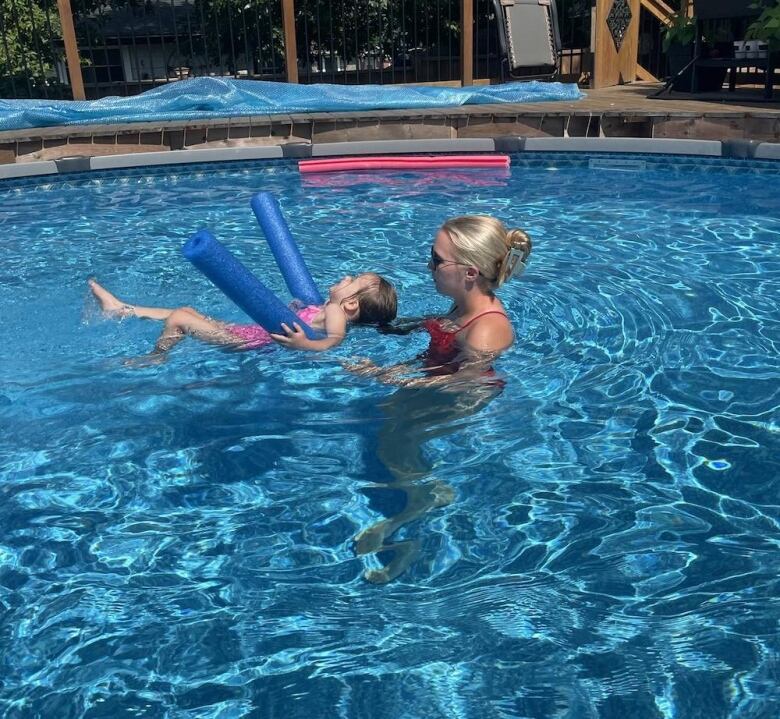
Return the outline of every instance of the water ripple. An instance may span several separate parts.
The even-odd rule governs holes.
[[[512,176],[412,173],[310,183],[286,162],[234,164],[11,182],[0,187],[3,263],[0,273],[0,472],[0,714],[9,718],[122,716],[221,719],[244,717],[569,717],[776,717],[778,702],[778,611],[780,358],[777,164],[646,157],[642,175],[591,168],[582,156],[514,156]],[[128,300],[199,307],[229,321],[241,313],[181,259],[179,245],[196,228],[208,226],[281,294],[284,290],[247,203],[260,188],[276,193],[315,275],[323,283],[364,268],[387,273],[398,286],[403,315],[442,311],[448,304],[430,295],[426,263],[432,234],[447,214],[490,213],[529,230],[536,244],[528,273],[502,290],[519,339],[497,366],[507,384],[500,395],[399,392],[344,374],[339,359],[365,355],[385,363],[416,356],[426,345],[425,335],[383,336],[358,328],[335,353],[314,357],[267,351],[240,355],[186,343],[161,367],[131,370],[122,360],[148,351],[159,329],[152,323],[103,321],[87,296],[85,278],[94,274]],[[390,584],[368,583],[388,566],[399,569]],[[355,539],[368,530],[377,550],[361,553]]]

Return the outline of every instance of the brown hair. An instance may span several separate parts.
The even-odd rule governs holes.
[[[497,288],[511,277],[519,263],[526,264],[532,248],[531,238],[521,229],[507,229],[502,222],[492,217],[471,215],[453,218],[445,222],[442,227],[452,241],[456,261],[476,267],[492,289]]]
[[[390,323],[397,316],[397,293],[392,284],[379,275],[373,274],[375,282],[352,296],[358,300],[359,313],[354,322],[358,324],[369,324],[382,325]]]

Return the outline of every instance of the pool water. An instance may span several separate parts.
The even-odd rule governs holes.
[[[780,700],[778,569],[780,442],[780,165],[635,156],[629,163],[577,155],[516,155],[510,177],[477,170],[301,179],[293,163],[235,164],[8,182],[0,186],[0,709],[2,717],[343,718],[676,717],[776,717]],[[248,204],[258,189],[276,193],[315,277],[325,286],[349,272],[377,270],[398,285],[402,316],[442,312],[448,303],[433,294],[426,262],[435,228],[449,215],[491,213],[530,232],[536,244],[527,273],[501,290],[519,339],[496,366],[507,384],[499,394],[397,390],[344,372],[340,361],[364,356],[385,364],[415,357],[426,345],[425,335],[389,336],[358,327],[336,351],[319,355],[271,349],[233,354],[189,340],[176,348],[165,365],[138,368],[124,362],[150,350],[160,328],[155,322],[103,320],[85,288],[90,275],[130,302],[197,308],[215,317],[242,322],[242,314],[184,260],[179,249],[193,231],[207,226],[281,296],[285,290]],[[395,579],[381,572],[400,557]]]

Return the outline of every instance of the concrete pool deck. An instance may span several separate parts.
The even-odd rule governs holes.
[[[759,102],[759,94],[733,96],[726,92],[709,95],[655,99],[648,97],[662,86],[657,83],[635,83],[599,90],[585,90],[586,97],[579,101],[464,106],[451,108],[267,115],[194,121],[48,127],[0,132],[0,177],[46,174],[64,170],[50,167],[48,172],[30,172],[19,165],[63,165],[72,170],[187,162],[282,157],[305,157],[339,153],[331,147],[337,143],[369,143],[367,152],[509,151],[513,149],[543,149],[545,139],[579,138],[597,140],[578,147],[576,143],[566,143],[570,149],[609,150],[643,152],[642,146],[629,141],[642,139],[725,142],[744,148],[729,156],[752,156],[758,143],[780,143],[780,102]],[[712,147],[710,151],[682,150],[690,154],[722,155]],[[507,138],[523,138],[524,147],[513,147]],[[121,162],[120,157],[139,154],[135,161]],[[162,161],[159,153],[167,153],[171,156]],[[398,141],[418,141],[398,146]],[[685,147],[677,142],[666,147]],[[766,159],[777,159],[771,151]]]

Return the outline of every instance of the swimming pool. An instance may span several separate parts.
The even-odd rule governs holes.
[[[364,175],[358,183],[302,181],[292,163],[240,164],[18,181],[0,186],[3,262],[0,271],[0,418],[0,706],[7,717],[671,717],[774,717],[778,698],[778,402],[780,166],[771,163],[654,157],[610,158],[558,154],[514,156],[511,178],[482,173]],[[147,351],[159,329],[151,323],[101,321],[86,294],[90,274],[129,301],[192,305],[229,320],[242,316],[181,257],[180,245],[195,230],[206,225],[277,291],[283,288],[247,202],[260,189],[276,193],[316,278],[324,284],[346,272],[373,268],[397,283],[403,316],[444,310],[446,301],[432,299],[425,265],[432,235],[444,217],[462,212],[489,213],[526,228],[537,242],[529,271],[501,292],[519,332],[517,345],[498,365],[508,385],[491,400],[395,390],[344,373],[337,358],[367,356],[384,363],[412,357],[426,345],[424,336],[395,337],[359,328],[334,354],[314,356],[275,350],[236,355],[187,342],[162,367],[130,368],[122,360]],[[403,527],[396,538],[419,545],[410,566],[388,585],[363,579],[384,557],[353,552],[352,537],[402,508],[420,487],[455,493],[453,500]]]

